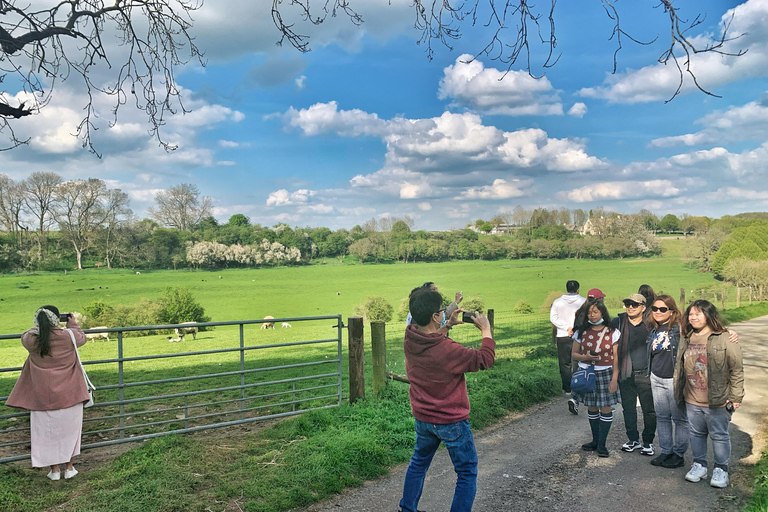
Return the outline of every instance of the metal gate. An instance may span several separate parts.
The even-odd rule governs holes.
[[[305,411],[339,406],[342,398],[342,315],[324,316],[147,326],[86,330],[85,333],[104,333],[117,338],[115,348],[112,341],[88,343],[80,349],[81,358],[90,378],[96,386],[96,405],[84,411],[82,450],[165,435],[210,429],[299,414]],[[0,463],[29,459],[29,413],[3,406],[0,410]],[[0,401],[5,402],[22,367],[0,368]],[[89,360],[89,352],[104,352],[103,347],[116,351],[115,357]],[[191,331],[182,337],[173,332],[174,328],[199,331],[193,340]],[[0,335],[0,340],[20,339],[20,334]],[[140,332],[153,333],[151,338],[126,335]],[[322,338],[332,328],[334,337]],[[158,334],[170,330],[172,336]]]

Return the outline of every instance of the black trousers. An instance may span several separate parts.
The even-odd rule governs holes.
[[[651,389],[650,378],[644,375],[645,371],[640,372],[633,372],[633,375],[626,379],[618,382],[622,402],[623,414],[627,435],[630,441],[640,441],[637,423],[637,401],[639,397],[644,426],[642,436],[643,445],[653,443],[656,431],[656,416]]]
[[[564,392],[569,393],[571,392],[570,384],[573,371],[573,367],[571,357],[572,348],[574,341],[572,337],[556,337],[556,341],[558,357],[559,370],[562,382],[562,388]]]

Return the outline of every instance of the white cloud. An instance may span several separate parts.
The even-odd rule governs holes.
[[[461,193],[461,198],[466,199],[482,199],[501,200],[524,196],[529,193],[523,189],[532,186],[533,180],[512,180],[510,183],[503,179],[497,179],[490,185],[475,187],[471,187]]]
[[[300,76],[294,80],[295,85],[298,90],[303,90],[306,86],[307,77],[304,75]]]
[[[285,189],[281,189],[270,193],[266,201],[266,206],[282,206],[289,205],[304,204],[308,202],[310,197],[314,196],[316,192],[308,189],[300,189],[293,192],[289,192]]]
[[[236,142],[227,140],[220,140],[219,143],[220,146],[226,148],[235,148],[239,146],[240,144]]]
[[[706,127],[699,132],[655,139],[649,145],[659,147],[667,147],[683,145],[690,146],[696,145],[721,144],[746,140],[768,140],[768,101],[764,100],[760,102],[750,102],[742,106],[729,108],[726,112],[713,111],[695,122]]]
[[[301,206],[297,208],[297,212],[302,213],[327,214],[331,213],[336,209],[332,206],[323,204],[315,204],[313,205],[307,205]]]
[[[574,190],[561,192],[561,196],[578,203],[611,200],[624,200],[648,197],[672,197],[677,195],[682,191],[675,187],[671,180],[652,180],[648,181],[603,182],[598,184],[585,186]]]
[[[429,211],[432,209],[432,205],[428,202],[420,202],[422,203],[418,203],[417,206],[421,211]]]
[[[575,117],[582,118],[587,112],[587,105],[582,102],[576,102],[568,111],[568,115]]]
[[[768,0],[749,0],[722,14],[720,29],[730,23],[728,35],[736,38],[725,42],[722,49],[729,54],[747,50],[742,56],[725,55],[711,52],[691,55],[691,67],[703,88],[710,90],[732,82],[768,75]],[[678,86],[680,79],[678,68],[673,63],[648,66],[638,70],[629,69],[625,72],[607,76],[603,86],[580,89],[581,96],[605,99],[612,103],[633,103],[664,100],[669,99]],[[690,35],[688,40],[700,49],[718,42],[709,33],[696,36]],[[685,81],[682,92],[688,92],[696,90],[689,75],[684,73]],[[685,66],[685,55],[680,60],[680,67]]]
[[[503,71],[493,68],[485,68],[483,63],[467,53],[458,57],[454,64],[444,69],[444,75],[439,84],[438,97],[442,99],[451,98],[456,105],[466,105],[473,109],[491,114],[512,115],[563,115],[563,109],[559,98],[546,76],[536,79],[523,71]]]

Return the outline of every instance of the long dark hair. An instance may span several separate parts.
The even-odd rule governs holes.
[[[702,312],[705,317],[707,325],[713,333],[721,333],[727,330],[723,325],[717,309],[713,304],[706,300],[696,300],[689,305],[685,312],[683,319],[683,326],[682,331],[686,336],[695,330],[689,321],[689,315],[692,308],[695,308]]]
[[[50,334],[54,326],[51,325],[48,316],[42,311],[37,312],[37,322],[39,326],[38,333],[37,349],[40,356],[43,357],[50,354]],[[51,305],[41,306],[41,309],[45,309],[51,311],[58,317],[60,314],[59,309]]]
[[[650,311],[650,308],[656,298],[655,292],[651,286],[646,284],[642,284],[638,289],[638,293],[644,296],[646,300],[645,304],[646,306],[646,311]]]
[[[578,332],[580,336],[588,330],[592,324],[589,323],[588,316],[590,307],[594,305],[601,313],[603,320],[603,325],[610,328],[611,317],[602,299],[588,298],[577,311],[575,315],[574,328],[574,332]]]
[[[672,313],[669,319],[667,329],[671,329],[675,325],[682,326],[682,315],[673,297],[663,294],[657,296],[653,302],[662,301],[669,309]],[[647,320],[649,328],[659,329],[660,325],[655,319],[652,313]],[[651,302],[651,307],[654,305]]]

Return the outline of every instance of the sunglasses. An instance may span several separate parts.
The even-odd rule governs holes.
[[[624,300],[623,303],[625,308],[637,308],[645,304],[641,304],[633,301],[628,300]]]
[[[652,306],[651,308],[653,312],[658,312],[665,313],[669,311],[669,308],[667,307],[660,307]]]

